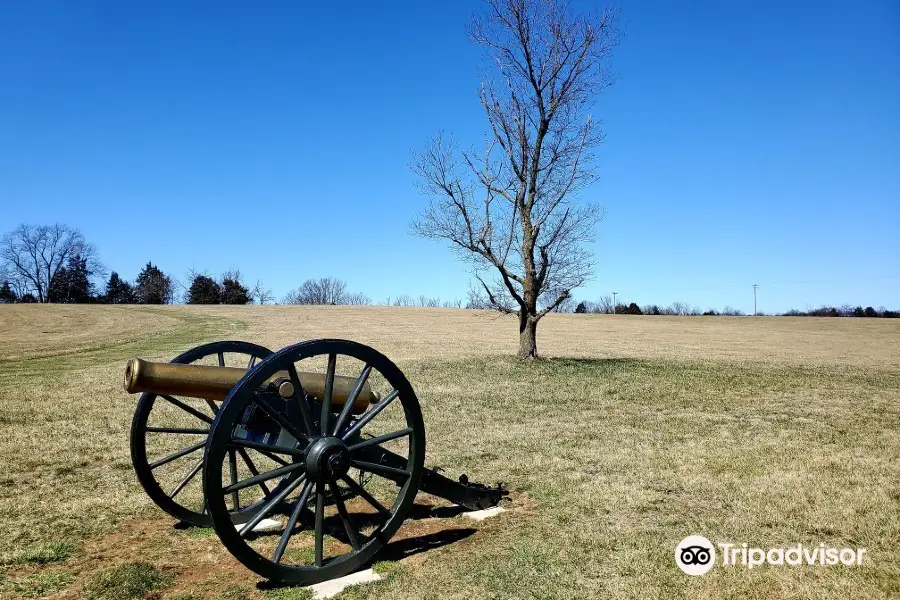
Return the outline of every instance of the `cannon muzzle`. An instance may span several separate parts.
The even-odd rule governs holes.
[[[124,389],[130,393],[149,392],[159,394],[172,394],[218,401],[224,400],[233,388],[248,370],[243,368],[171,363],[160,363],[134,358],[127,362],[124,378]],[[298,372],[300,384],[309,396],[320,399],[324,396],[326,377],[324,373]],[[332,402],[334,406],[344,406],[356,381],[353,377],[335,375]],[[364,412],[369,405],[378,402],[379,398],[366,382],[354,403],[353,412],[357,414]],[[279,385],[279,392],[284,396],[292,396],[293,390],[287,371],[281,371],[266,382]]]

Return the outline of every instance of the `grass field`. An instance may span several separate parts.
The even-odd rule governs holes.
[[[292,598],[307,597],[304,589],[268,589],[223,551],[208,530],[179,529],[145,497],[129,465],[128,430],[136,399],[121,391],[122,366],[132,356],[166,360],[189,347],[217,339],[243,339],[275,348],[314,337],[344,337],[373,345],[396,361],[411,380],[422,402],[428,436],[427,465],[440,465],[452,475],[465,471],[475,481],[501,481],[514,491],[508,513],[476,524],[461,517],[409,520],[376,568],[386,576],[380,583],[345,591],[343,598],[825,598],[884,598],[900,596],[900,324],[898,320],[551,315],[539,326],[539,349],[547,359],[531,365],[515,362],[516,322],[492,314],[450,309],[259,307],[221,308],[0,305],[0,598]],[[703,577],[686,577],[674,564],[674,546],[689,534],[764,548],[796,545],[865,547],[868,553],[863,566],[716,568]]]

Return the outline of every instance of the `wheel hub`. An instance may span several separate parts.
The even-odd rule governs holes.
[[[311,446],[306,458],[307,471],[310,478],[318,480],[339,478],[346,474],[350,467],[350,453],[343,441],[336,437],[321,437],[314,441]]]

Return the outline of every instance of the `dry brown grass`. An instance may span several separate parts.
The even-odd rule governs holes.
[[[127,432],[135,400],[120,390],[122,365],[133,355],[165,359],[191,346],[214,339],[237,338],[277,347],[313,337],[345,337],[371,344],[398,361],[420,394],[428,430],[429,462],[485,481],[502,480],[519,493],[512,509],[468,538],[395,563],[385,583],[348,593],[348,597],[412,598],[766,597],[890,597],[900,594],[900,324],[895,320],[779,318],[704,318],[550,315],[539,328],[539,349],[552,359],[529,366],[513,361],[516,322],[486,313],[446,309],[261,307],[256,308],[0,306],[0,553],[9,564],[0,571],[0,598],[20,597],[31,583],[62,589],[72,598],[93,576],[120,561],[148,560],[177,576],[167,598],[192,591],[194,597],[292,597],[292,590],[260,591],[243,575],[230,587],[220,571],[201,578],[196,564],[231,565],[226,558],[170,529],[139,488],[129,465]],[[694,532],[719,541],[746,541],[758,547],[823,543],[868,547],[871,563],[860,568],[769,567],[752,571],[718,568],[705,577],[687,578],[673,564],[674,545]],[[74,543],[76,553],[49,567],[20,564],[56,540]],[[149,518],[142,541],[129,549],[121,536]]]

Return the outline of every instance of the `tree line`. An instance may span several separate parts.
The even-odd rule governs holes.
[[[179,300],[195,304],[246,304],[251,302],[266,303],[273,299],[272,293],[259,282],[251,289],[243,283],[240,272],[235,269],[225,273],[218,281],[205,274],[190,272],[187,287],[148,260],[133,282],[124,279],[115,271],[109,272],[99,260],[95,247],[87,241],[79,230],[62,224],[44,225],[23,224],[0,237],[0,303],[98,303],[121,304],[169,304]]]
[[[590,313],[632,315],[666,315],[689,316],[747,316],[747,313],[729,306],[725,307],[721,310],[711,309],[704,310],[684,302],[675,302],[667,306],[652,304],[640,306],[633,302],[627,303],[619,302],[614,304],[612,298],[604,295],[598,302],[584,301],[578,303],[572,311],[564,311],[581,314]],[[823,306],[819,308],[802,311],[794,309],[781,313],[766,314],[759,312],[755,316],[792,316],[837,317],[894,318],[900,318],[900,311],[889,310],[882,307],[877,308],[847,305],[839,307]]]
[[[215,304],[236,305],[273,303],[274,294],[259,280],[252,286],[246,284],[240,270],[233,268],[218,276],[206,272],[190,271],[184,284],[148,260],[132,283],[113,271],[107,275],[106,267],[98,260],[95,247],[86,241],[80,231],[61,224],[42,226],[22,225],[0,238],[0,303],[96,303],[119,304],[168,304],[176,302],[206,305]],[[425,295],[398,294],[376,302],[364,293],[350,290],[346,282],[333,276],[307,279],[280,299],[280,304],[315,305],[379,305],[401,307],[436,307],[496,310],[497,296],[492,298],[482,286],[471,286],[466,299],[443,300]],[[745,316],[744,312],[731,307],[703,310],[684,302],[675,302],[669,305],[648,304],[640,306],[634,302],[615,302],[607,294],[595,301],[567,299],[552,306],[552,312],[640,315],[722,316]],[[791,310],[780,315],[791,316],[897,318],[900,312],[879,308],[845,305],[840,307],[825,306],[805,311]]]

